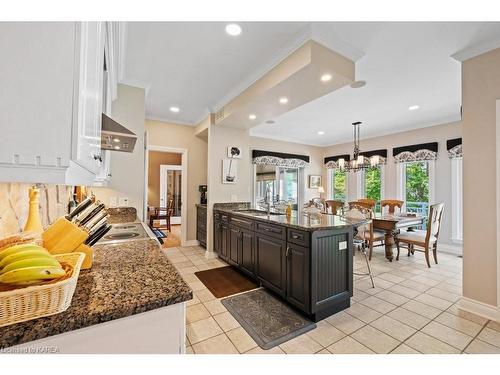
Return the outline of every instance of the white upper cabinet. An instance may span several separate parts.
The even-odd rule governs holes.
[[[101,114],[110,103],[105,103],[104,83],[108,74],[104,75],[104,55],[107,26],[102,22],[49,22],[9,23],[0,23],[0,49],[2,55],[0,65],[0,181],[11,182],[31,182],[92,185],[97,176],[102,176],[106,163],[102,162],[103,156],[100,149],[101,127]]]

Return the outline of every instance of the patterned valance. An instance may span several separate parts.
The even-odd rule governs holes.
[[[346,154],[342,155],[340,155],[328,157],[324,158],[324,166],[329,169],[339,169],[338,160],[340,159],[344,159],[345,161],[349,161],[350,159],[350,155]]]
[[[454,138],[456,139],[447,140],[447,149],[449,157],[450,158],[454,158],[461,157],[463,156],[462,151],[462,138]]]
[[[387,156],[387,149],[380,149],[378,150],[360,152],[360,155],[363,155],[365,159],[365,163],[370,163],[370,159],[375,158],[373,157],[378,157],[379,164],[386,164]]]
[[[438,142],[419,144],[393,148],[393,155],[396,163],[406,162],[421,161],[433,160],[437,159],[438,146]]]
[[[294,168],[305,167],[309,164],[310,156],[293,154],[281,153],[268,151],[256,150],[252,150],[252,163],[255,164],[273,165],[276,166]]]

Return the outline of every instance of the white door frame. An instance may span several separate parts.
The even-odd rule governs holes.
[[[161,206],[161,200],[163,197],[164,204],[167,204],[167,188],[166,184],[168,177],[167,172],[170,170],[180,170],[182,173],[182,165],[165,165],[161,164],[160,167],[160,208]],[[172,216],[171,219],[171,224],[181,224],[181,216]],[[181,185],[181,210],[182,210],[182,206],[184,202],[184,196],[182,195],[182,191],[183,177],[182,176]],[[167,207],[166,205],[163,207]],[[181,213],[182,216],[182,211]]]
[[[497,248],[497,267],[496,271],[497,281],[497,321],[500,321],[500,100],[497,100],[496,103],[496,214],[497,236],[496,246]]]
[[[146,147],[146,154],[149,155],[149,151],[156,151],[173,153],[177,153],[181,154],[181,162],[183,181],[181,188],[181,192],[184,202],[187,202],[187,196],[188,176],[187,172],[188,158],[188,149],[182,148],[167,147],[163,146],[147,144]],[[187,246],[187,204],[183,203],[181,209],[181,246]],[[148,196],[148,172],[145,173],[146,179],[144,189],[144,221],[147,222],[147,208],[148,204],[147,200]],[[147,158],[145,158],[146,163],[145,166],[145,170],[148,171],[149,166]]]

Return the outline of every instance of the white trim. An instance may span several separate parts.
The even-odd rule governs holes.
[[[365,194],[364,183],[365,178],[364,174],[365,174],[364,170],[362,170],[358,172],[354,172],[356,175],[356,199],[359,199],[364,198]]]
[[[429,186],[429,205],[434,204],[435,202],[435,187],[436,183],[435,179],[436,161],[437,160],[428,160],[429,176],[428,184]]]
[[[161,164],[160,167],[160,199],[163,198],[163,204],[166,204],[163,207],[167,207],[167,189],[166,182],[168,179],[167,172],[170,170],[180,170],[182,175],[182,165],[165,165]],[[171,216],[171,224],[176,225],[181,224],[181,216]],[[181,208],[184,201],[185,196],[182,196],[182,183],[181,185]],[[162,202],[160,200],[160,207],[162,207]],[[184,179],[181,177],[181,181]]]
[[[462,62],[500,47],[500,39],[496,38],[498,39],[491,40],[478,44],[473,45],[465,48],[451,55],[451,57],[460,62]]]
[[[187,194],[188,178],[187,168],[188,164],[188,149],[184,148],[167,147],[163,146],[153,145],[148,144],[146,147],[146,152],[153,151],[167,152],[174,153],[178,153],[182,154],[181,161],[183,180],[181,188],[181,193],[182,197],[186,197],[186,201],[187,203],[188,192]],[[187,222],[187,204],[182,204],[181,211],[181,246],[193,246],[191,245],[187,245],[187,233],[188,229]],[[145,188],[145,193],[144,195],[145,205],[147,208],[147,199],[148,195],[147,192],[148,187],[146,183]]]
[[[156,121],[171,124],[183,126],[195,127],[201,122],[193,122],[195,123],[187,122],[183,122],[176,119],[171,118],[167,117],[162,117],[151,115],[150,116],[147,112],[146,115],[146,120]],[[204,119],[206,116],[205,114]]]
[[[490,320],[497,321],[499,320],[498,311],[496,306],[489,305],[476,300],[471,299],[466,297],[462,297],[459,302],[459,308],[468,312],[481,316]]]
[[[440,243],[438,240],[438,259],[439,257],[439,252],[441,252],[445,253],[460,256],[458,255],[463,255],[463,250],[462,246],[458,245],[448,244],[444,243]]]
[[[500,100],[497,100],[496,103],[496,216],[497,236],[496,240],[497,254],[496,258],[497,260],[497,267],[496,271],[497,279],[497,316],[496,320],[500,322],[500,198],[500,132]]]
[[[186,240],[182,246],[199,246],[199,241],[197,240]]]
[[[451,199],[452,205],[451,209],[452,231],[452,241],[457,242],[463,240],[463,170],[462,163],[463,161],[461,157],[455,157],[450,159],[451,177]]]

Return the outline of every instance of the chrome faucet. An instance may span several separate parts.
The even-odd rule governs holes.
[[[267,186],[266,191],[265,199],[264,200],[265,205],[266,203],[266,209],[268,217],[270,214],[270,209],[271,205],[270,200],[271,190],[269,186]]]

